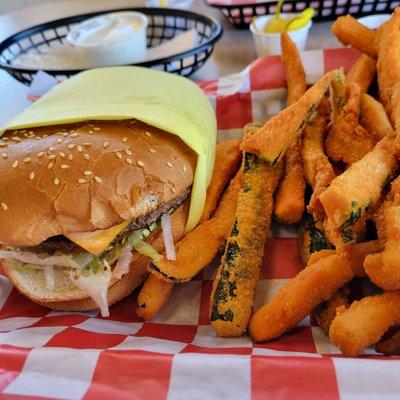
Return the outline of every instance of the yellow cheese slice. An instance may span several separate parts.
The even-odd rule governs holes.
[[[121,232],[129,225],[130,221],[125,221],[120,224],[104,230],[99,230],[91,232],[80,232],[65,234],[64,236],[79,246],[91,253],[96,255],[100,254],[105,251],[105,250],[115,238]]]

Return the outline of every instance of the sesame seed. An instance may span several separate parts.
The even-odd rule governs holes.
[[[176,193],[176,189],[173,187],[171,187],[171,191],[172,193]]]
[[[110,143],[107,141],[106,140],[103,144],[103,147],[106,148],[108,147]]]
[[[98,131],[101,129],[98,127],[94,127],[93,129],[94,131]]]
[[[23,161],[25,163],[27,163],[31,161],[31,158],[30,157],[26,157]]]
[[[89,130],[89,134],[93,134],[94,133],[93,130]]]
[[[3,137],[2,140],[7,141],[10,139],[7,137]]]
[[[125,143],[129,140],[128,139],[127,137],[123,137],[122,140],[123,143]]]
[[[91,172],[93,171],[86,170],[88,171],[84,171],[84,175],[87,176],[94,174]]]
[[[185,172],[187,171],[187,169],[185,165],[182,166],[182,171]]]
[[[92,144],[88,142],[84,142],[83,145],[86,147],[88,147]]]
[[[78,183],[82,184],[86,183],[86,180],[84,179],[80,179],[79,178]]]
[[[149,148],[148,150],[149,152],[154,154],[155,152],[156,154],[156,150],[152,148]]]
[[[32,130],[27,133],[30,135],[34,135],[34,132]]]
[[[145,134],[149,137],[151,137],[152,136],[150,132],[146,131]]]
[[[69,154],[68,157],[69,160],[73,160],[73,155],[71,154]]]
[[[31,137],[37,139],[35,140],[40,140],[40,137],[38,136],[33,136]]]
[[[54,147],[48,147],[50,148],[47,150],[52,151],[54,150]]]
[[[171,168],[173,166],[170,162],[166,162],[166,165]]]
[[[7,147],[7,143],[0,143],[0,147]]]
[[[115,153],[117,158],[120,159],[122,159],[123,156],[122,155],[120,152],[117,152]]]
[[[125,149],[125,153],[130,156],[132,156],[132,152],[128,149]]]
[[[29,179],[32,180],[34,179],[35,175],[34,171],[33,173],[32,171],[29,175]]]
[[[63,132],[59,131],[60,132],[56,132],[56,135],[60,135],[59,136],[63,135]]]
[[[39,158],[43,157],[45,153],[42,151],[38,153],[37,156]]]
[[[90,160],[90,158],[89,154],[85,153],[83,156],[86,160]]]
[[[65,153],[61,151],[61,152],[58,153],[60,157],[63,157],[61,158],[65,157],[66,154]]]
[[[63,139],[62,138],[58,138],[57,141],[60,145],[63,141]]]
[[[47,165],[47,169],[49,169],[53,168],[54,165],[53,162],[51,162]]]
[[[43,138],[47,138],[48,136],[48,134],[45,134],[41,137]]]
[[[75,144],[71,143],[73,144],[69,144],[68,147],[69,149],[73,149],[75,146]]]
[[[130,158],[126,158],[126,162],[129,164],[133,164],[132,160]]]
[[[11,137],[11,139],[17,142],[20,142],[22,140],[17,136],[13,136],[15,137]]]
[[[18,160],[15,160],[13,164],[12,163],[12,168],[16,168],[18,165]]]
[[[1,204],[1,208],[6,211],[8,208],[8,207],[3,201]]]
[[[143,162],[139,160],[137,163],[139,166],[144,167],[144,163]]]
[[[2,158],[4,159],[8,158],[8,155],[6,153],[2,153]]]
[[[69,136],[68,135],[68,132],[64,132],[63,135],[65,137]]]
[[[102,179],[100,177],[96,176],[94,178],[97,183],[102,183]]]
[[[60,180],[57,178],[56,178],[53,180],[53,184],[57,186],[58,184],[59,186]]]
[[[77,147],[78,152],[82,152],[83,150],[84,149],[80,146]]]
[[[79,136],[79,133],[75,132],[70,135],[73,139],[74,138]]]
[[[66,164],[63,164],[60,166],[62,170],[65,170],[69,168],[70,167]]]
[[[51,160],[56,158],[56,155],[52,154],[50,154],[49,156],[48,154],[48,159],[50,159]]]

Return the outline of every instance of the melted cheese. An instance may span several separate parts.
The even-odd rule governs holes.
[[[65,234],[64,236],[73,242],[86,250],[91,253],[96,255],[100,254],[105,251],[105,250],[115,238],[118,234],[122,232],[128,225],[131,221],[125,221],[120,224],[104,230],[99,230],[91,232],[80,232]]]

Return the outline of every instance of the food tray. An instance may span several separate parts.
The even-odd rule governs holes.
[[[30,84],[38,69],[25,69],[12,66],[12,61],[17,57],[33,49],[39,52],[43,49],[66,41],[66,36],[73,26],[91,17],[112,12],[127,11],[137,11],[143,13],[148,17],[147,40],[147,46],[152,47],[172,38],[178,34],[195,28],[200,38],[198,45],[192,49],[172,56],[133,64],[140,66],[153,67],[184,76],[189,76],[201,67],[211,55],[215,44],[222,35],[222,26],[219,22],[207,16],[184,10],[160,8],[126,8],[89,13],[60,19],[35,26],[24,30],[11,36],[0,43],[0,68],[5,70],[16,79],[25,84]],[[82,69],[69,69],[65,70],[44,70],[58,79],[64,79],[82,71]]]
[[[313,21],[321,21],[332,20],[340,16],[350,14],[356,17],[364,16],[379,13],[391,13],[396,7],[400,5],[400,1],[380,0],[325,0],[321,1],[311,0],[298,1],[294,0],[287,0],[283,5],[282,12],[300,12],[309,7],[313,7],[316,12]],[[206,0],[208,5],[214,7],[218,8],[231,24],[238,28],[247,28],[251,22],[253,17],[263,15],[272,14],[276,11],[277,1],[237,0]]]

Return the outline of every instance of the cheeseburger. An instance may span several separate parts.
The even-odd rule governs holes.
[[[78,311],[99,309],[104,317],[109,315],[108,307],[126,296],[146,278],[148,261],[175,241],[183,236],[193,204],[193,189],[199,166],[199,151],[174,130],[182,109],[174,108],[176,115],[171,115],[171,107],[167,109],[173,126],[168,132],[140,120],[140,112],[118,118],[104,118],[91,118],[93,110],[83,119],[81,114],[75,123],[73,112],[66,108],[62,112],[68,115],[55,120],[53,115],[42,111],[48,109],[53,113],[60,112],[49,106],[54,105],[54,93],[50,92],[36,105],[27,114],[6,128],[0,139],[0,260],[6,273],[16,288],[35,303],[57,310]],[[157,72],[130,68],[131,79],[136,80],[135,90],[145,78],[160,83],[162,102],[163,80],[184,80]],[[121,73],[129,68],[111,68],[91,73],[103,74],[103,81],[109,79],[118,88]],[[69,81],[81,88],[86,84],[99,90],[93,80],[76,77]],[[69,92],[71,84],[68,80],[57,88],[56,99],[65,95],[64,85]],[[119,87],[118,96],[128,96],[129,89]],[[168,121],[168,116],[160,113],[152,118]],[[33,127],[28,127],[33,115],[40,115],[43,120],[33,118]],[[203,153],[203,160],[212,158],[213,150],[211,145],[211,154]],[[203,173],[203,183],[206,188],[209,173]],[[110,95],[104,91],[101,102]],[[116,101],[111,94],[110,104]]]

